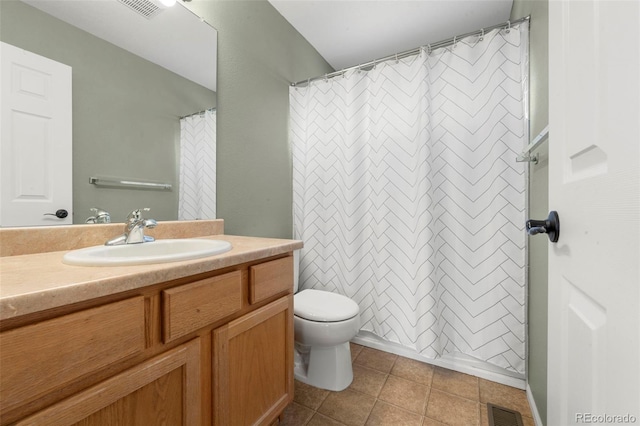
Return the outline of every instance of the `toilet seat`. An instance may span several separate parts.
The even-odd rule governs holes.
[[[345,296],[330,292],[311,289],[306,289],[294,295],[294,315],[307,320],[319,322],[335,322],[344,321],[352,318],[359,314],[359,306],[351,299]]]

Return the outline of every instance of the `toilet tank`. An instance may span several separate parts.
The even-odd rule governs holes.
[[[299,270],[300,254],[300,250],[294,250],[293,253],[293,274],[294,274],[293,278],[294,288],[293,287],[294,294],[298,292],[299,280]]]

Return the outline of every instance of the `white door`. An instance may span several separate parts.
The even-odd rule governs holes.
[[[551,1],[549,5],[550,136],[549,141],[549,206],[560,214],[560,241],[550,245],[549,259],[548,426],[561,426],[579,424],[640,424],[640,67],[640,1]]]
[[[72,128],[71,67],[2,42],[0,48],[0,223],[1,227],[72,224]]]

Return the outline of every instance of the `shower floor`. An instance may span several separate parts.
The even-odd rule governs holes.
[[[280,425],[304,426],[337,425],[392,425],[415,426],[459,425],[463,426],[488,425],[487,402],[520,412],[525,426],[535,426],[525,391],[477,377],[430,365],[404,357],[351,343],[354,375],[353,383],[344,391],[333,392],[312,387],[300,382],[295,382],[294,401],[286,408]]]

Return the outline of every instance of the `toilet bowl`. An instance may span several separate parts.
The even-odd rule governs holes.
[[[297,380],[319,388],[335,391],[343,390],[351,384],[353,377],[352,365],[349,342],[359,331],[360,325],[359,306],[352,300],[345,296],[330,292],[311,289],[306,289],[294,295],[294,334],[295,338],[294,375]]]

